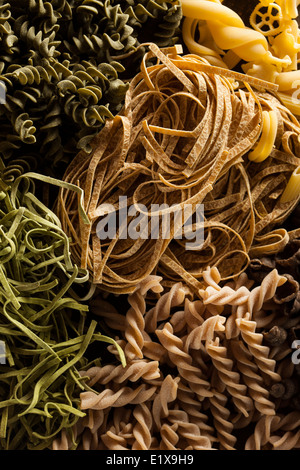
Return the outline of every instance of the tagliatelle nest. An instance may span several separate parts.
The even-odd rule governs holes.
[[[90,225],[84,224],[80,216],[78,198],[73,191],[62,189],[57,202],[57,211],[65,231],[72,239],[71,249],[74,260],[91,272],[93,281],[108,291],[116,293],[131,293],[140,281],[151,273],[161,274],[167,284],[183,279],[195,292],[202,286],[202,272],[208,266],[217,266],[222,279],[230,279],[245,270],[251,257],[279,252],[289,240],[289,235],[280,225],[298,203],[299,198],[282,204],[280,198],[293,171],[300,165],[299,144],[300,127],[298,121],[276,98],[272,84],[234,72],[212,66],[195,55],[181,55],[175,47],[162,50],[151,43],[139,73],[130,83],[123,109],[114,119],[108,121],[92,143],[92,151],[89,155],[83,151],[78,154],[65,173],[65,181],[79,186],[84,192],[84,208],[90,219]],[[150,210],[153,204],[177,205],[180,209],[189,203],[195,214],[198,204],[204,204],[204,242],[198,250],[186,250],[185,239],[175,239],[178,227],[171,216],[171,230],[168,238],[120,238],[118,230],[114,239],[101,240],[96,232],[98,222],[103,219],[103,204],[112,204],[119,215],[119,196],[127,196],[127,209],[134,204],[142,204]],[[270,156],[259,162],[249,160],[248,155],[258,144],[262,131],[262,119],[264,110],[276,112],[277,130]],[[133,216],[128,219],[128,224],[135,220]]]

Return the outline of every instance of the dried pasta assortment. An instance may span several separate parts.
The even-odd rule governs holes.
[[[240,65],[244,72],[252,76],[263,78],[278,84],[279,88],[279,94],[284,103],[296,114],[300,114],[298,91],[300,75],[298,69],[298,60],[300,48],[298,17],[298,0],[268,0],[250,1],[250,11],[248,6],[238,6],[238,2],[217,0],[181,0],[184,18],[183,27],[183,40],[189,51],[206,57],[210,62],[230,69]],[[226,4],[236,6],[241,13],[246,10],[244,18]],[[298,95],[293,99],[293,92]]]
[[[274,253],[286,245],[288,233],[275,227],[293,210],[299,199],[298,185],[291,183],[297,194],[289,200],[285,187],[300,162],[295,144],[300,134],[299,123],[288,109],[283,106],[270,92],[254,90],[248,82],[240,84],[234,81],[245,77],[212,67],[205,61],[193,55],[178,55],[175,48],[166,50],[167,54],[152,43],[150,53],[145,55],[145,62],[154,54],[158,62],[143,69],[130,83],[123,109],[113,120],[109,120],[94,140],[92,153],[80,152],[68,168],[64,177],[65,181],[78,185],[85,193],[85,209],[91,221],[90,225],[81,223],[76,194],[62,189],[58,202],[57,212],[65,232],[73,238],[71,249],[76,262],[90,271],[94,281],[110,292],[129,293],[137,283],[153,272],[170,280],[183,280],[196,291],[201,287],[202,271],[207,265],[218,266],[222,279],[233,277],[243,271],[255,254]],[[111,239],[101,241],[97,227],[101,219],[100,212],[105,204],[113,205],[117,214],[122,211],[120,197],[125,195],[128,211],[131,204],[143,204],[150,213],[154,205],[191,205],[194,214],[198,204],[204,204],[204,243],[195,256],[194,252],[186,249],[186,239],[175,239],[178,232],[177,218],[170,216],[170,231],[164,236],[132,239],[122,236],[122,228],[118,225],[118,233]],[[266,82],[249,78],[254,86],[267,86]],[[269,120],[264,128],[266,117],[273,114],[276,125]],[[273,139],[270,134],[274,128]]]
[[[89,345],[100,341],[115,344],[114,340],[100,333],[98,323],[87,316],[88,307],[79,296],[81,286],[86,298],[90,296],[87,288],[88,272],[80,269],[70,260],[69,241],[56,216],[37,198],[34,181],[44,176],[22,171],[21,163],[5,167],[1,160],[0,195],[1,235],[0,293],[1,305],[0,326],[1,350],[0,373],[1,412],[0,425],[0,450],[25,449],[47,449],[60,429],[72,426],[83,414],[78,405],[79,390],[85,389],[78,371],[89,362],[86,352]]]
[[[152,29],[156,29],[156,40],[159,45],[168,45],[175,40],[181,17],[181,9],[177,0],[133,2],[129,1],[67,0],[38,1],[34,0],[15,0],[8,2],[0,1],[0,78],[6,89],[6,102],[1,106],[0,119],[1,153],[5,159],[23,157],[35,157],[40,170],[49,173],[55,167],[55,175],[59,174],[80,148],[88,149],[90,140],[104,124],[106,118],[110,118],[120,110],[127,87],[126,79],[135,74],[142,55],[141,49],[129,60],[125,55],[136,50],[141,40],[149,40]]]
[[[87,416],[79,420],[70,433],[66,431],[53,443],[53,449],[72,449],[77,443],[78,449],[93,450],[99,449],[120,450],[130,449],[189,450],[216,449],[220,450],[247,449],[296,449],[300,447],[300,414],[299,401],[291,407],[291,399],[296,397],[297,374],[289,356],[290,349],[287,340],[271,342],[273,324],[288,327],[289,320],[283,321],[279,305],[275,303],[275,295],[289,281],[274,268],[269,271],[259,285],[244,272],[233,282],[220,284],[220,274],[216,268],[209,268],[204,274],[206,287],[202,290],[200,298],[194,298],[182,283],[176,283],[169,291],[162,291],[160,277],[151,276],[141,283],[128,299],[130,306],[124,318],[100,296],[92,301],[91,310],[102,317],[110,328],[117,330],[119,345],[123,348],[127,361],[126,367],[110,365],[90,368],[81,372],[94,390],[81,393],[81,408],[88,411]],[[144,300],[149,289],[160,292],[157,301],[151,306]],[[275,393],[280,387],[284,390],[281,397]],[[290,381],[290,390],[284,389]],[[295,390],[291,393],[292,382]]]
[[[300,80],[298,68],[299,49],[298,0],[252,0],[240,7],[235,0],[121,0],[13,0],[0,2],[0,444],[0,450],[173,450],[300,450],[300,141],[299,102],[294,100]]]

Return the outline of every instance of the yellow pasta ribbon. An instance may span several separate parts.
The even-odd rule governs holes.
[[[298,166],[294,171],[291,176],[285,189],[280,199],[280,202],[283,203],[289,202],[299,197],[300,193],[300,166]]]
[[[262,114],[263,119],[262,122],[262,130],[260,139],[257,145],[248,155],[249,160],[257,162],[261,162],[265,160],[270,154],[274,145],[275,139],[276,137],[278,124],[276,112],[272,110],[270,111],[263,111]]]

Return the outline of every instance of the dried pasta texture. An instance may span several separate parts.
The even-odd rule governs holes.
[[[183,40],[189,51],[207,58],[210,63],[230,69],[240,68],[248,75],[265,79],[278,85],[280,98],[292,112],[299,116],[300,112],[298,100],[299,93],[295,89],[295,85],[298,81],[300,76],[298,67],[300,46],[299,41],[299,25],[298,4],[296,0],[287,1],[275,0],[251,0],[244,5],[237,0],[217,0],[213,2],[206,0],[182,0],[182,6],[184,18],[182,28]]]
[[[161,50],[154,44],[150,44],[139,73],[131,80],[122,111],[113,119],[108,121],[93,141],[91,154],[81,151],[66,170],[64,180],[78,185],[85,191],[85,209],[90,219],[90,225],[82,225],[78,215],[76,195],[62,189],[57,202],[57,213],[67,234],[71,235],[74,241],[71,248],[74,260],[90,271],[94,282],[110,293],[131,293],[141,280],[152,274],[162,275],[165,282],[183,281],[196,292],[203,283],[203,272],[208,265],[217,267],[222,280],[237,276],[246,269],[250,258],[263,254],[275,253],[285,246],[289,238],[287,231],[278,227],[297,204],[298,198],[281,205],[280,197],[294,168],[299,164],[298,154],[300,126],[295,117],[269,92],[251,88],[249,83],[243,84],[244,76],[211,66],[204,60],[192,55],[181,56],[175,47]],[[264,113],[276,115],[278,124],[273,147],[263,161],[251,161],[249,155],[260,147],[267,131],[262,131]],[[188,228],[184,221],[183,214],[187,207],[194,216],[200,217],[201,203],[204,210],[204,222],[193,220]],[[252,87],[268,87],[266,82],[253,80]],[[155,58],[155,66],[146,61]]]
[[[268,317],[268,308],[286,278],[273,271],[260,287],[259,296],[257,286],[243,272],[235,281],[222,282],[219,271],[215,267],[205,270],[206,286],[198,297],[192,295],[182,282],[159,290],[162,281],[151,276],[132,293],[124,323],[118,331],[118,323],[110,323],[111,332],[115,331],[118,344],[123,347],[127,361],[126,368],[117,363],[91,367],[80,372],[92,389],[80,394],[81,407],[88,415],[77,422],[73,429],[65,431],[54,442],[52,449],[60,448],[125,450],[180,450],[291,449],[299,447],[299,412],[289,400],[294,368],[286,353],[281,354],[277,347],[265,341],[265,328],[255,321],[256,316],[261,319],[263,311]],[[244,303],[239,305],[231,302],[213,305],[214,298],[208,296],[204,304],[205,292],[214,287],[221,295],[223,290],[227,299],[228,287],[237,293],[242,286]],[[132,304],[140,313],[130,336],[126,337],[126,324],[132,316]],[[227,321],[236,320],[237,331],[235,335],[228,335]],[[97,311],[101,322],[101,295],[93,301],[93,312]],[[156,300],[150,297],[146,287],[152,285],[156,291]],[[131,348],[141,337],[139,348]],[[154,322],[149,321],[148,316],[155,313]],[[284,398],[278,394],[284,386],[285,390]],[[243,304],[244,308],[238,315],[234,314]],[[142,297],[145,302],[131,302]],[[271,292],[269,288],[271,279],[274,285]],[[107,317],[106,313],[102,321],[105,326]],[[111,353],[116,346],[109,346]],[[261,301],[253,303],[253,297]]]
[[[271,387],[270,392],[282,410],[300,411],[300,377],[299,358],[300,330],[300,304],[298,260],[300,243],[298,229],[292,231],[293,236],[289,243],[274,257],[265,257],[252,260],[248,270],[248,276],[254,280],[257,291],[259,283],[263,283],[270,274],[270,270],[275,269],[286,278],[286,282],[278,288],[275,294],[267,303],[267,312],[263,313],[258,311],[254,316],[263,336],[263,344],[269,347],[271,352],[270,357],[276,361],[278,372],[282,375],[282,380]]]
[[[33,0],[15,0],[11,2],[0,2],[0,78],[6,89],[6,102],[1,106],[0,117],[0,152],[3,158],[8,159],[26,155],[35,157],[42,173],[53,171],[61,176],[66,166],[80,149],[90,150],[89,142],[104,124],[107,118],[111,118],[120,110],[128,86],[126,82],[137,70],[144,52],[143,48],[139,48],[141,39],[148,41],[155,28],[157,43],[163,45],[174,44],[181,18],[181,7],[177,0],[147,2],[143,0],[139,2],[124,1],[72,0],[39,1]]]
[[[105,342],[115,344],[114,340],[100,333],[97,322],[87,317],[88,307],[81,297],[89,298],[88,272],[79,268],[72,262],[69,251],[69,241],[54,213],[39,200],[35,187],[38,178],[44,180],[43,176],[22,170],[22,161],[6,167],[0,158],[0,238],[1,242],[0,263],[0,388],[1,392],[0,450],[42,450],[49,447],[62,428],[67,429],[73,427],[77,420],[84,416],[79,405],[79,392],[85,389],[85,382],[78,371],[90,362],[86,351],[91,343]]]

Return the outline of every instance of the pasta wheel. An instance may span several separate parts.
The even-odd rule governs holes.
[[[281,8],[277,3],[269,2],[268,0],[267,4],[260,2],[254,9],[250,17],[250,23],[253,29],[261,33],[265,36],[269,36],[270,35],[274,36],[283,30],[284,28],[283,16]]]

